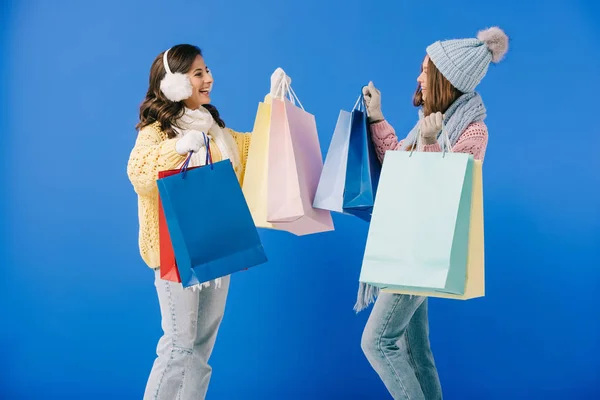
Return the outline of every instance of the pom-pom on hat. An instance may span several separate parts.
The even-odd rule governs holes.
[[[492,27],[478,32],[477,38],[455,39],[436,42],[427,47],[426,51],[433,63],[444,77],[455,87],[463,93],[472,92],[487,73],[490,62],[498,63],[502,60],[508,49],[508,38],[504,31],[497,27]]]

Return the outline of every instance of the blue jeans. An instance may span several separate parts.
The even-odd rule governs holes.
[[[438,400],[442,399],[441,387],[430,346],[428,324],[427,297],[380,293],[375,303],[362,336],[361,346],[368,360],[381,379],[392,396],[396,400]]]
[[[213,349],[220,324],[223,317],[230,280],[229,276],[223,277],[221,287],[217,289],[214,284],[201,290],[184,289],[181,284],[160,279],[160,272],[156,271],[155,282],[161,310],[163,335],[157,345],[157,355],[146,386],[144,400],[199,400],[205,398],[212,371],[208,361]]]

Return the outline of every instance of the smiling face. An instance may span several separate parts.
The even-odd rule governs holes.
[[[417,78],[418,86],[413,97],[413,105],[417,107],[422,107],[425,116],[432,114],[430,113],[440,112],[444,113],[456,99],[457,99],[463,94],[451,84],[437,68],[428,55],[423,60],[420,74]]]
[[[210,94],[214,80],[210,71],[206,65],[202,55],[197,55],[187,74],[193,87],[192,96],[184,101],[186,107],[193,110],[197,109],[201,106],[211,102]]]
[[[422,100],[425,101],[427,100],[427,77],[428,71],[429,57],[430,56],[426,55],[422,63],[422,65],[421,74],[418,76],[417,81],[419,84],[421,90],[422,96]]]

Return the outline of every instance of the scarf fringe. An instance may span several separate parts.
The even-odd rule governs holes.
[[[354,309],[356,313],[358,313],[366,308],[371,304],[374,303],[376,298],[379,294],[379,288],[364,282],[359,282],[359,288],[357,296],[357,300]]]

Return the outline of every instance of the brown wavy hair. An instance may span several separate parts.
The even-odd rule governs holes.
[[[452,103],[458,99],[463,93],[454,87],[440,72],[429,57],[428,63],[427,78],[427,84],[428,96],[424,102],[420,86],[418,85],[413,97],[413,105],[416,107],[422,107],[424,115],[427,116],[433,113],[438,112],[445,113]],[[423,69],[421,66],[421,73]]]
[[[156,122],[160,123],[161,128],[168,138],[173,138],[177,136],[172,126],[177,126],[176,121],[183,115],[185,108],[183,101],[177,102],[173,102],[167,99],[160,89],[160,83],[166,74],[166,71],[163,64],[163,52],[156,57],[151,67],[149,79],[149,86],[145,98],[140,106],[139,115],[139,121],[136,126],[136,131],[141,129]],[[187,44],[182,44],[174,46],[170,49],[167,57],[169,67],[173,73],[178,72],[186,74],[188,73],[194,61],[198,55],[202,56],[202,52],[199,47]],[[221,119],[217,108],[212,105],[208,104],[203,106],[210,112],[216,122],[221,128],[225,128],[225,122]]]

